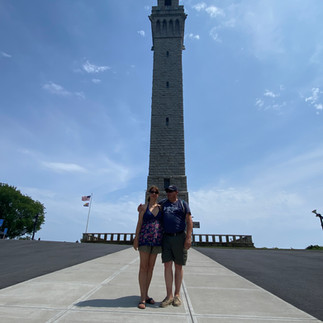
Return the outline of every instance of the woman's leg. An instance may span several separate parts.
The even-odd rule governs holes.
[[[148,291],[151,281],[153,274],[153,272],[157,256],[157,254],[151,254],[149,255],[148,266],[147,275],[146,296],[146,300],[148,297]]]
[[[139,251],[140,257],[140,265],[139,274],[138,278],[139,282],[141,297],[141,301],[144,303],[147,297],[148,283],[148,276],[149,260],[150,254],[146,252]]]

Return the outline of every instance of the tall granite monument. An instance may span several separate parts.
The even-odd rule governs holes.
[[[184,12],[184,7],[179,5],[179,0],[158,0],[158,5],[152,7],[152,11],[149,17],[151,24],[154,56],[153,59],[153,74],[151,120],[150,147],[149,172],[147,183],[148,188],[153,185],[157,185],[160,190],[160,198],[165,197],[164,188],[170,185],[176,185],[179,191],[179,198],[188,201],[187,180],[185,173],[184,129],[183,110],[182,52],[185,48],[183,43],[184,39],[184,32],[185,20],[187,16]]]

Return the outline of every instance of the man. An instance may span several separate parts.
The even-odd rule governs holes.
[[[187,251],[191,246],[191,239],[193,224],[190,209],[188,203],[178,199],[178,191],[176,186],[170,185],[166,190],[167,196],[167,200],[162,202],[161,205],[163,212],[164,236],[162,246],[162,261],[164,264],[164,275],[167,295],[161,304],[161,307],[165,307],[169,305],[177,306],[181,306],[180,291],[183,275],[183,267],[186,263],[187,259]],[[173,295],[173,261],[175,265],[175,289]]]

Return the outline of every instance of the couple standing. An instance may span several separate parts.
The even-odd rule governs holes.
[[[144,310],[147,304],[155,304],[154,300],[148,296],[148,291],[150,284],[156,259],[158,253],[162,253],[162,261],[164,264],[164,275],[167,295],[160,306],[165,307],[169,305],[181,306],[180,291],[183,275],[183,267],[187,260],[187,251],[191,246],[191,236],[193,227],[191,213],[188,204],[177,197],[178,193],[176,186],[170,185],[166,190],[167,198],[158,203],[159,190],[156,186],[152,186],[149,190],[149,196],[147,204],[138,206],[139,216],[133,245],[135,250],[139,249],[140,257],[139,282],[141,295],[141,299],[137,307]],[[173,261],[175,265],[175,290],[173,295]]]

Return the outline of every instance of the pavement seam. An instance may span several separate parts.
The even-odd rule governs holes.
[[[250,291],[255,292],[259,291],[260,292],[264,292],[257,286],[253,288],[243,288],[225,287],[206,287],[190,286],[190,289],[195,289],[212,290],[228,290],[245,291]]]
[[[49,320],[45,322],[47,323],[51,323],[56,322],[65,316],[75,305],[76,304],[84,300],[85,300],[99,290],[102,286],[107,284],[116,277],[122,272],[135,262],[139,260],[139,259],[138,255],[137,257],[121,268],[103,281],[94,288],[79,298],[70,305],[64,310],[57,314],[52,318]]]
[[[184,279],[183,278],[182,285],[182,286],[184,293],[186,301],[187,302],[183,304],[187,306],[185,306],[185,310],[187,307],[190,316],[191,318],[192,323],[197,323],[197,322],[193,308],[191,301],[189,297],[189,296],[185,283]]]
[[[257,320],[257,322],[260,318],[262,321],[277,321],[282,322],[280,321],[293,322],[304,322],[304,317],[300,318],[290,317],[282,317],[266,316],[246,315],[238,315],[218,314],[195,314],[196,317],[201,318],[227,318],[247,320]],[[310,318],[306,318],[306,321],[310,321],[317,322],[318,319],[309,317]]]
[[[176,313],[166,312],[155,310],[152,312],[137,310],[124,310],[124,308],[120,309],[86,309],[72,308],[68,311],[71,312],[78,312],[99,313],[113,313],[133,315],[140,316],[147,316],[152,317],[156,316],[158,317],[162,316],[167,317],[171,316],[172,317],[188,317],[188,313]]]

